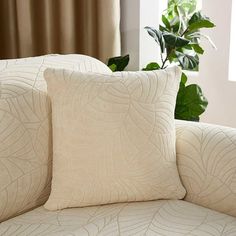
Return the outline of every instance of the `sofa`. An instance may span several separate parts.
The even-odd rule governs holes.
[[[38,57],[0,61],[0,198],[0,235],[8,236],[13,235],[21,236],[32,235],[128,235],[172,235],[176,236],[185,235],[215,236],[219,235],[230,236],[236,235],[236,129],[201,123],[176,120],[176,142],[177,164],[182,183],[187,193],[183,200],[160,200],[144,202],[123,203],[79,208],[73,208],[55,211],[48,211],[42,206],[48,198],[50,192],[52,157],[51,114],[50,102],[47,93],[46,83],[43,77],[43,72],[47,67],[71,69],[81,71],[92,71],[104,73],[112,73],[106,65],[96,59],[82,55],[48,55]]]

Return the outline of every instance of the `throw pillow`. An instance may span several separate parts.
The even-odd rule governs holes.
[[[181,183],[178,172],[176,162],[174,110],[181,72],[178,66],[164,70],[147,72],[125,72],[109,74],[86,73],[57,69],[47,69],[44,74],[47,82],[49,95],[51,99],[52,107],[53,147],[53,173],[51,194],[45,205],[45,209],[54,210],[72,207],[79,207],[120,202],[142,201],[158,199],[182,199],[186,193]]]

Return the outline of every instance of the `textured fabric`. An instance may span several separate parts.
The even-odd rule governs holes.
[[[52,67],[72,69],[80,71],[94,71],[111,73],[107,66],[97,60],[86,56],[76,55],[58,56],[46,56],[14,60],[6,60],[0,61],[0,161],[0,222],[21,212],[44,203],[48,197],[51,178],[51,119],[50,115],[51,111],[49,101],[46,92],[46,83],[43,77],[43,73],[46,67],[50,66]]]
[[[0,59],[36,56],[51,53],[80,53],[96,57],[103,61],[110,57],[120,55],[120,0],[30,0],[0,0],[0,33],[1,37],[0,44]]]
[[[180,174],[184,185],[187,191],[186,200],[233,216],[236,216],[236,129],[200,123],[176,121],[177,131],[177,160]]]
[[[180,182],[176,164],[174,109],[181,71],[177,66],[167,70],[152,72],[131,72],[115,73],[111,75],[104,75],[96,73],[82,73],[64,70],[49,69],[45,71],[45,76],[48,86],[48,92],[52,102],[53,146],[53,168],[52,191],[45,207],[51,210],[73,207],[112,203],[116,202],[139,201],[158,199],[179,199],[184,197],[185,191]]]
[[[9,236],[37,236],[93,236],[97,235],[102,236],[128,236],[132,235],[137,236],[151,235],[162,236],[236,236],[236,218],[225,215],[193,204],[179,200],[159,200],[151,202],[124,203],[94,207],[77,208],[67,209],[60,211],[51,212],[46,210],[42,207],[36,209],[30,212],[7,221],[0,224],[0,235]]]

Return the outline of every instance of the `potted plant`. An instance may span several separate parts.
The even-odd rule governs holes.
[[[206,39],[215,47],[213,43],[209,37],[200,32],[200,29],[205,28],[211,28],[215,27],[214,23],[200,11],[196,11],[196,0],[170,0],[168,3],[168,8],[163,12],[162,19],[162,23],[158,29],[149,26],[145,27],[148,33],[157,43],[160,48],[160,62],[151,62],[142,70],[154,70],[163,69],[174,63],[180,66],[185,71],[198,71],[199,63],[199,55],[203,55],[204,51],[200,44],[202,37]],[[183,72],[182,75],[176,103],[175,116],[176,119],[195,121],[199,121],[201,114],[205,112],[208,102],[199,85],[195,84],[187,84],[187,74]],[[127,55],[123,57],[110,58],[107,65],[114,71],[123,70],[127,65],[129,61],[129,56]]]

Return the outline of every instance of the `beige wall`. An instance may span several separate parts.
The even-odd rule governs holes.
[[[130,63],[126,70],[137,70],[141,69],[146,66],[149,62],[153,61],[157,61],[159,56],[159,49],[155,42],[148,34],[144,28],[146,26],[150,26],[157,27],[160,17],[160,13],[167,3],[167,0],[121,0],[121,31],[122,51],[122,55],[126,54],[130,54]]]
[[[204,43],[206,53],[201,57],[200,66],[200,70],[198,82],[202,87],[209,101],[209,105],[206,113],[202,117],[202,121],[234,127],[236,127],[236,82],[230,81],[228,79],[228,69],[229,55],[230,35],[231,11],[231,0],[221,1],[223,0],[203,0],[203,10],[205,14],[210,16],[216,25],[216,28],[212,30],[206,30],[206,33],[211,36],[217,47],[217,50],[213,50],[209,44]]]

